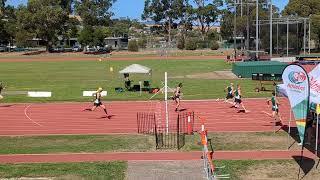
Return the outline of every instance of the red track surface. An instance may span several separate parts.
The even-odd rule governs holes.
[[[160,161],[183,160],[199,160],[202,154],[201,152],[143,152],[139,153],[135,152],[123,152],[119,153],[85,153],[63,154],[38,154],[30,155],[32,154],[20,155],[0,155],[0,164],[3,163],[46,163],[69,162],[83,162],[106,161]],[[213,156],[215,160],[266,160],[270,159],[274,160],[279,159],[291,159],[295,157],[299,157],[301,155],[301,151],[216,151]],[[303,156],[310,158],[315,158],[316,156],[309,151],[305,150]]]
[[[81,110],[88,107],[92,104],[84,103],[58,103],[38,104],[4,104],[0,105],[0,135],[42,135],[65,134],[102,134],[125,133],[137,133],[136,112],[156,112],[159,117],[164,117],[164,108],[163,103],[152,101],[149,102],[110,102],[106,103],[108,110],[113,116],[110,120],[106,118],[102,110],[98,109],[94,112],[84,112]],[[273,131],[272,118],[266,114],[271,112],[264,99],[245,99],[244,102],[250,113],[237,113],[237,109],[230,108],[230,104],[222,102],[210,101],[188,101],[182,102],[182,106],[188,110],[185,111],[195,111],[195,114],[207,118],[206,127],[209,132],[245,132],[252,131],[256,132],[267,131]],[[287,123],[289,110],[283,107],[288,107],[288,103],[283,100],[281,108],[282,116],[285,125]],[[171,101],[170,106],[170,119],[175,120],[177,115],[174,111],[173,103]],[[200,126],[200,122],[196,119],[195,130]]]

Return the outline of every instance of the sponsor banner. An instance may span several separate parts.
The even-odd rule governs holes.
[[[296,65],[288,65],[283,72],[282,77],[287,94],[290,104],[292,110],[295,118],[300,138],[302,144],[304,140],[305,129],[306,125],[306,121],[309,107],[309,96],[310,92],[309,83],[309,79],[308,75],[304,69],[300,66]]]
[[[319,64],[307,75],[309,75],[310,87],[310,101],[317,104],[320,104],[320,64]]]

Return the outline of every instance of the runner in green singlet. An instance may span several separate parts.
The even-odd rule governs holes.
[[[282,124],[281,123],[281,119],[279,113],[279,107],[280,103],[278,101],[276,97],[275,92],[272,92],[272,97],[267,101],[268,105],[269,105],[271,101],[272,107],[272,116],[275,120],[276,125],[278,123]]]

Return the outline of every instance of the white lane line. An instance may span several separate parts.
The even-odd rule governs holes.
[[[26,117],[35,124],[42,127],[42,125],[38,123],[33,120],[28,116],[27,111],[32,104],[31,104],[25,108],[24,111]]]

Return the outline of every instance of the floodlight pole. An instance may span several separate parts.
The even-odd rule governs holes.
[[[309,16],[309,29],[308,27],[309,31],[308,29],[309,33],[308,31],[309,36],[308,39],[309,37],[308,44],[308,52],[310,56],[311,51],[310,47],[311,49],[311,20]]]
[[[277,21],[277,55],[279,55],[279,24]]]
[[[304,55],[306,55],[306,20],[308,19],[304,18],[304,33],[303,42],[304,44],[303,45],[304,51]]]
[[[287,58],[289,56],[289,52],[288,48],[289,44],[289,20],[287,17]]]
[[[258,27],[259,25],[259,14],[258,16],[259,10],[259,0],[256,0],[256,57],[258,57],[259,43],[259,31],[258,33],[259,27]]]
[[[236,35],[237,33],[236,32],[237,18],[236,19],[237,13],[237,5],[235,0],[234,6],[235,10],[234,21],[234,58],[235,60],[237,56],[236,55],[237,50],[236,45]]]
[[[272,0],[270,0],[270,54],[269,52],[270,58],[271,58],[273,54],[272,48],[273,46],[272,47],[273,39],[272,40],[273,33],[273,21],[272,23],[273,13]]]
[[[165,105],[166,121],[166,132],[169,133],[169,122],[168,107],[168,92],[167,77],[167,72],[165,72]]]

